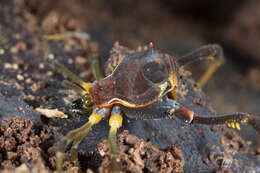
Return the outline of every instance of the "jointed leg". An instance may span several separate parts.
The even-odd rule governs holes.
[[[72,89],[76,92],[82,95],[83,96],[87,95],[89,93],[87,91],[78,85],[72,82],[65,80],[61,83],[64,85],[64,86],[70,89]]]
[[[81,114],[85,114],[89,115],[92,112],[94,104],[92,101],[90,96],[87,91],[78,85],[69,81],[65,80],[63,81],[63,85],[67,87],[68,88],[72,89],[77,92],[81,94],[82,95],[81,98],[78,99],[73,101],[71,107],[73,112],[80,112]]]
[[[65,86],[81,94],[82,98],[79,99],[74,102],[72,106],[74,110],[75,111],[79,111],[82,113],[88,113],[93,110],[92,109],[93,103],[90,98],[88,91],[88,90],[91,86],[91,83],[88,83],[83,81],[71,72],[65,67],[56,61],[54,60],[53,56],[50,52],[50,50],[49,46],[47,42],[49,40],[57,40],[62,39],[66,37],[76,37],[80,39],[87,39],[87,34],[85,33],[81,33],[73,32],[71,33],[58,34],[52,35],[48,35],[44,36],[43,41],[43,45],[44,55],[45,59],[72,80],[72,82],[66,80],[62,82]],[[94,76],[95,76],[96,80],[100,80],[104,77],[102,71],[100,67],[99,61],[97,53],[93,50],[95,52],[90,55],[91,61],[91,65]]]
[[[72,144],[72,145],[70,153],[70,158],[74,163],[75,166],[79,166],[78,158],[78,154],[77,150],[79,145],[83,139],[86,135],[86,133],[85,135],[83,131],[82,133],[77,136],[74,140]],[[102,117],[103,118],[109,114],[110,112],[110,108],[103,108],[98,110],[97,108],[95,109],[94,110],[92,114],[95,118],[96,117],[100,118],[101,115]],[[89,121],[91,121],[91,115]],[[99,120],[98,118],[98,122],[96,124],[102,119]],[[94,113],[95,114],[97,115],[95,117]]]
[[[65,38],[72,37],[78,38],[84,40],[90,40],[90,35],[84,32],[66,32],[64,33],[54,34],[50,35],[46,35],[45,38],[45,39],[50,40],[60,40]]]
[[[251,115],[247,113],[243,113],[239,112],[230,114],[222,115],[215,115],[211,117],[207,117],[199,116],[195,113],[187,108],[182,106],[176,102],[172,100],[168,101],[173,105],[172,108],[169,113],[172,115],[184,120],[189,123],[205,124],[209,125],[220,124],[225,124],[229,126],[230,127],[240,130],[240,123],[246,123],[252,125],[259,134],[260,131],[260,116]]]
[[[203,87],[205,84],[216,70],[224,61],[224,57],[222,48],[218,45],[216,44],[212,44],[214,45],[210,45],[204,46],[199,49],[192,52],[191,53],[179,58],[177,61],[180,66],[184,66],[199,60],[214,60],[213,62],[208,69],[200,79],[198,83],[199,88],[200,87]]]
[[[98,59],[98,54],[94,53],[92,53],[90,57],[91,59],[91,63],[93,74],[96,80],[98,81],[104,78],[104,76],[100,67],[99,58]]]
[[[81,94],[82,96],[81,101],[82,105],[82,109],[86,112],[92,109],[93,104],[90,98],[88,90],[91,86],[91,83],[87,83],[82,80],[75,75],[69,70],[61,64],[54,60],[54,56],[51,54],[49,46],[47,40],[58,40],[63,39],[67,37],[74,37],[85,40],[89,40],[90,36],[86,33],[74,32],[68,32],[61,34],[47,35],[43,37],[43,44],[44,58],[50,63],[55,66],[58,70],[62,72],[74,82],[65,81],[62,83],[66,86]],[[86,124],[79,128],[70,132],[61,142],[58,147],[57,158],[57,171],[60,172],[62,171],[63,154],[68,144],[72,143],[70,154],[72,160],[76,166],[79,166],[77,149],[79,144],[86,135],[93,125],[96,124],[110,112],[110,108],[106,108],[98,109],[96,108],[90,116],[89,120]],[[91,63],[93,72],[96,80],[100,80],[104,77],[101,71],[99,63],[97,54],[93,53],[91,56]],[[85,46],[87,42],[83,42]]]
[[[111,172],[113,173],[117,173],[121,172],[120,151],[117,145],[117,140],[116,136],[118,128],[119,128],[122,126],[122,122],[123,118],[121,114],[121,112],[119,106],[114,106],[112,110],[111,115],[109,122],[110,128],[109,135],[108,139],[110,147],[111,167]]]
[[[74,37],[83,40],[89,40],[90,38],[89,34],[82,32],[65,32],[65,33],[49,35],[44,36],[43,40],[44,42],[44,46],[45,58],[50,61],[51,61],[49,57],[50,51],[48,45],[46,44],[47,40],[60,40],[69,37]],[[95,76],[96,80],[100,80],[105,77],[104,76],[101,71],[99,62],[98,57],[97,50],[92,50],[92,54],[90,55],[92,68],[94,76]],[[64,67],[63,66],[60,70],[66,74],[68,70],[64,69]],[[59,64],[55,64],[55,62],[51,62],[56,66],[62,66]],[[80,81],[78,79],[76,79],[75,83],[80,84],[81,82],[81,80],[80,83],[76,82],[76,81]],[[72,75],[70,74],[68,75],[71,75],[67,77],[69,77]],[[73,78],[75,77],[74,75]]]
[[[48,37],[47,36],[43,38],[43,45],[44,57],[48,62],[54,66],[60,71],[63,73],[74,82],[80,86],[88,92],[89,88],[91,87],[91,83],[84,82],[84,81],[79,78],[69,70],[61,64],[58,62],[54,60],[54,57],[50,50],[49,46],[47,42]]]
[[[107,110],[103,110],[104,108],[100,110],[99,111],[96,107],[91,115],[90,114],[89,120],[86,124],[81,127],[70,132],[64,137],[58,146],[57,152],[56,155],[56,168],[58,173],[62,172],[62,170],[63,156],[66,148],[73,140],[72,150],[72,154],[75,160],[75,154],[76,154],[75,150],[77,149],[78,145],[81,141],[87,134],[89,130],[90,130],[92,126],[100,122],[100,121],[105,115],[108,111]]]

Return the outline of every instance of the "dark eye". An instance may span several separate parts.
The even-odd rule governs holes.
[[[159,62],[156,58],[156,61],[149,62],[144,65],[142,70],[143,72],[144,77],[149,80],[153,82],[154,83],[159,83],[163,81],[168,78],[168,72],[166,66],[161,62]]]

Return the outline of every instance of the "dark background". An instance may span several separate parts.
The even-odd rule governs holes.
[[[140,1],[136,0],[127,1],[127,0],[112,1],[98,0],[91,0],[87,1],[83,0],[47,0],[43,1],[31,0],[25,0],[27,7],[37,18],[37,22],[44,33],[55,33],[73,30],[88,32],[91,36],[92,40],[97,42],[100,46],[101,50],[101,56],[107,58],[110,49],[115,41],[119,41],[122,44],[131,48],[135,48],[140,45],[144,45],[153,40],[156,47],[162,51],[182,55],[205,44],[217,43],[224,47],[226,62],[217,72],[205,87],[204,91],[208,94],[211,99],[213,107],[220,113],[228,113],[238,111],[248,112],[256,114],[260,112],[260,47],[260,2],[256,0],[216,0],[214,1],[202,0],[191,1],[187,0],[180,1],[172,0],[156,1],[144,0]],[[194,78],[198,79],[199,77],[207,67],[205,63],[198,63],[190,66],[192,70]]]

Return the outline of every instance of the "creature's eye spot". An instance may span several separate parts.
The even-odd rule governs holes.
[[[154,61],[155,64],[158,64],[159,62],[160,61],[156,58]]]
[[[168,72],[166,66],[162,63],[160,63],[158,59],[154,59],[156,60],[149,62],[144,65],[142,71],[145,78],[154,83],[159,83],[163,81],[168,78]]]

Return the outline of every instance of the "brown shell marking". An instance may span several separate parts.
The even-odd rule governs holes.
[[[150,104],[154,102],[164,95],[170,90],[172,89],[170,78],[170,74],[175,74],[175,66],[170,56],[166,56],[155,51],[152,44],[150,43],[147,51],[135,52],[126,57],[116,68],[113,73],[104,79],[93,84],[89,91],[94,103],[100,107],[104,107],[112,105],[117,103],[123,105],[127,107],[143,107]]]

